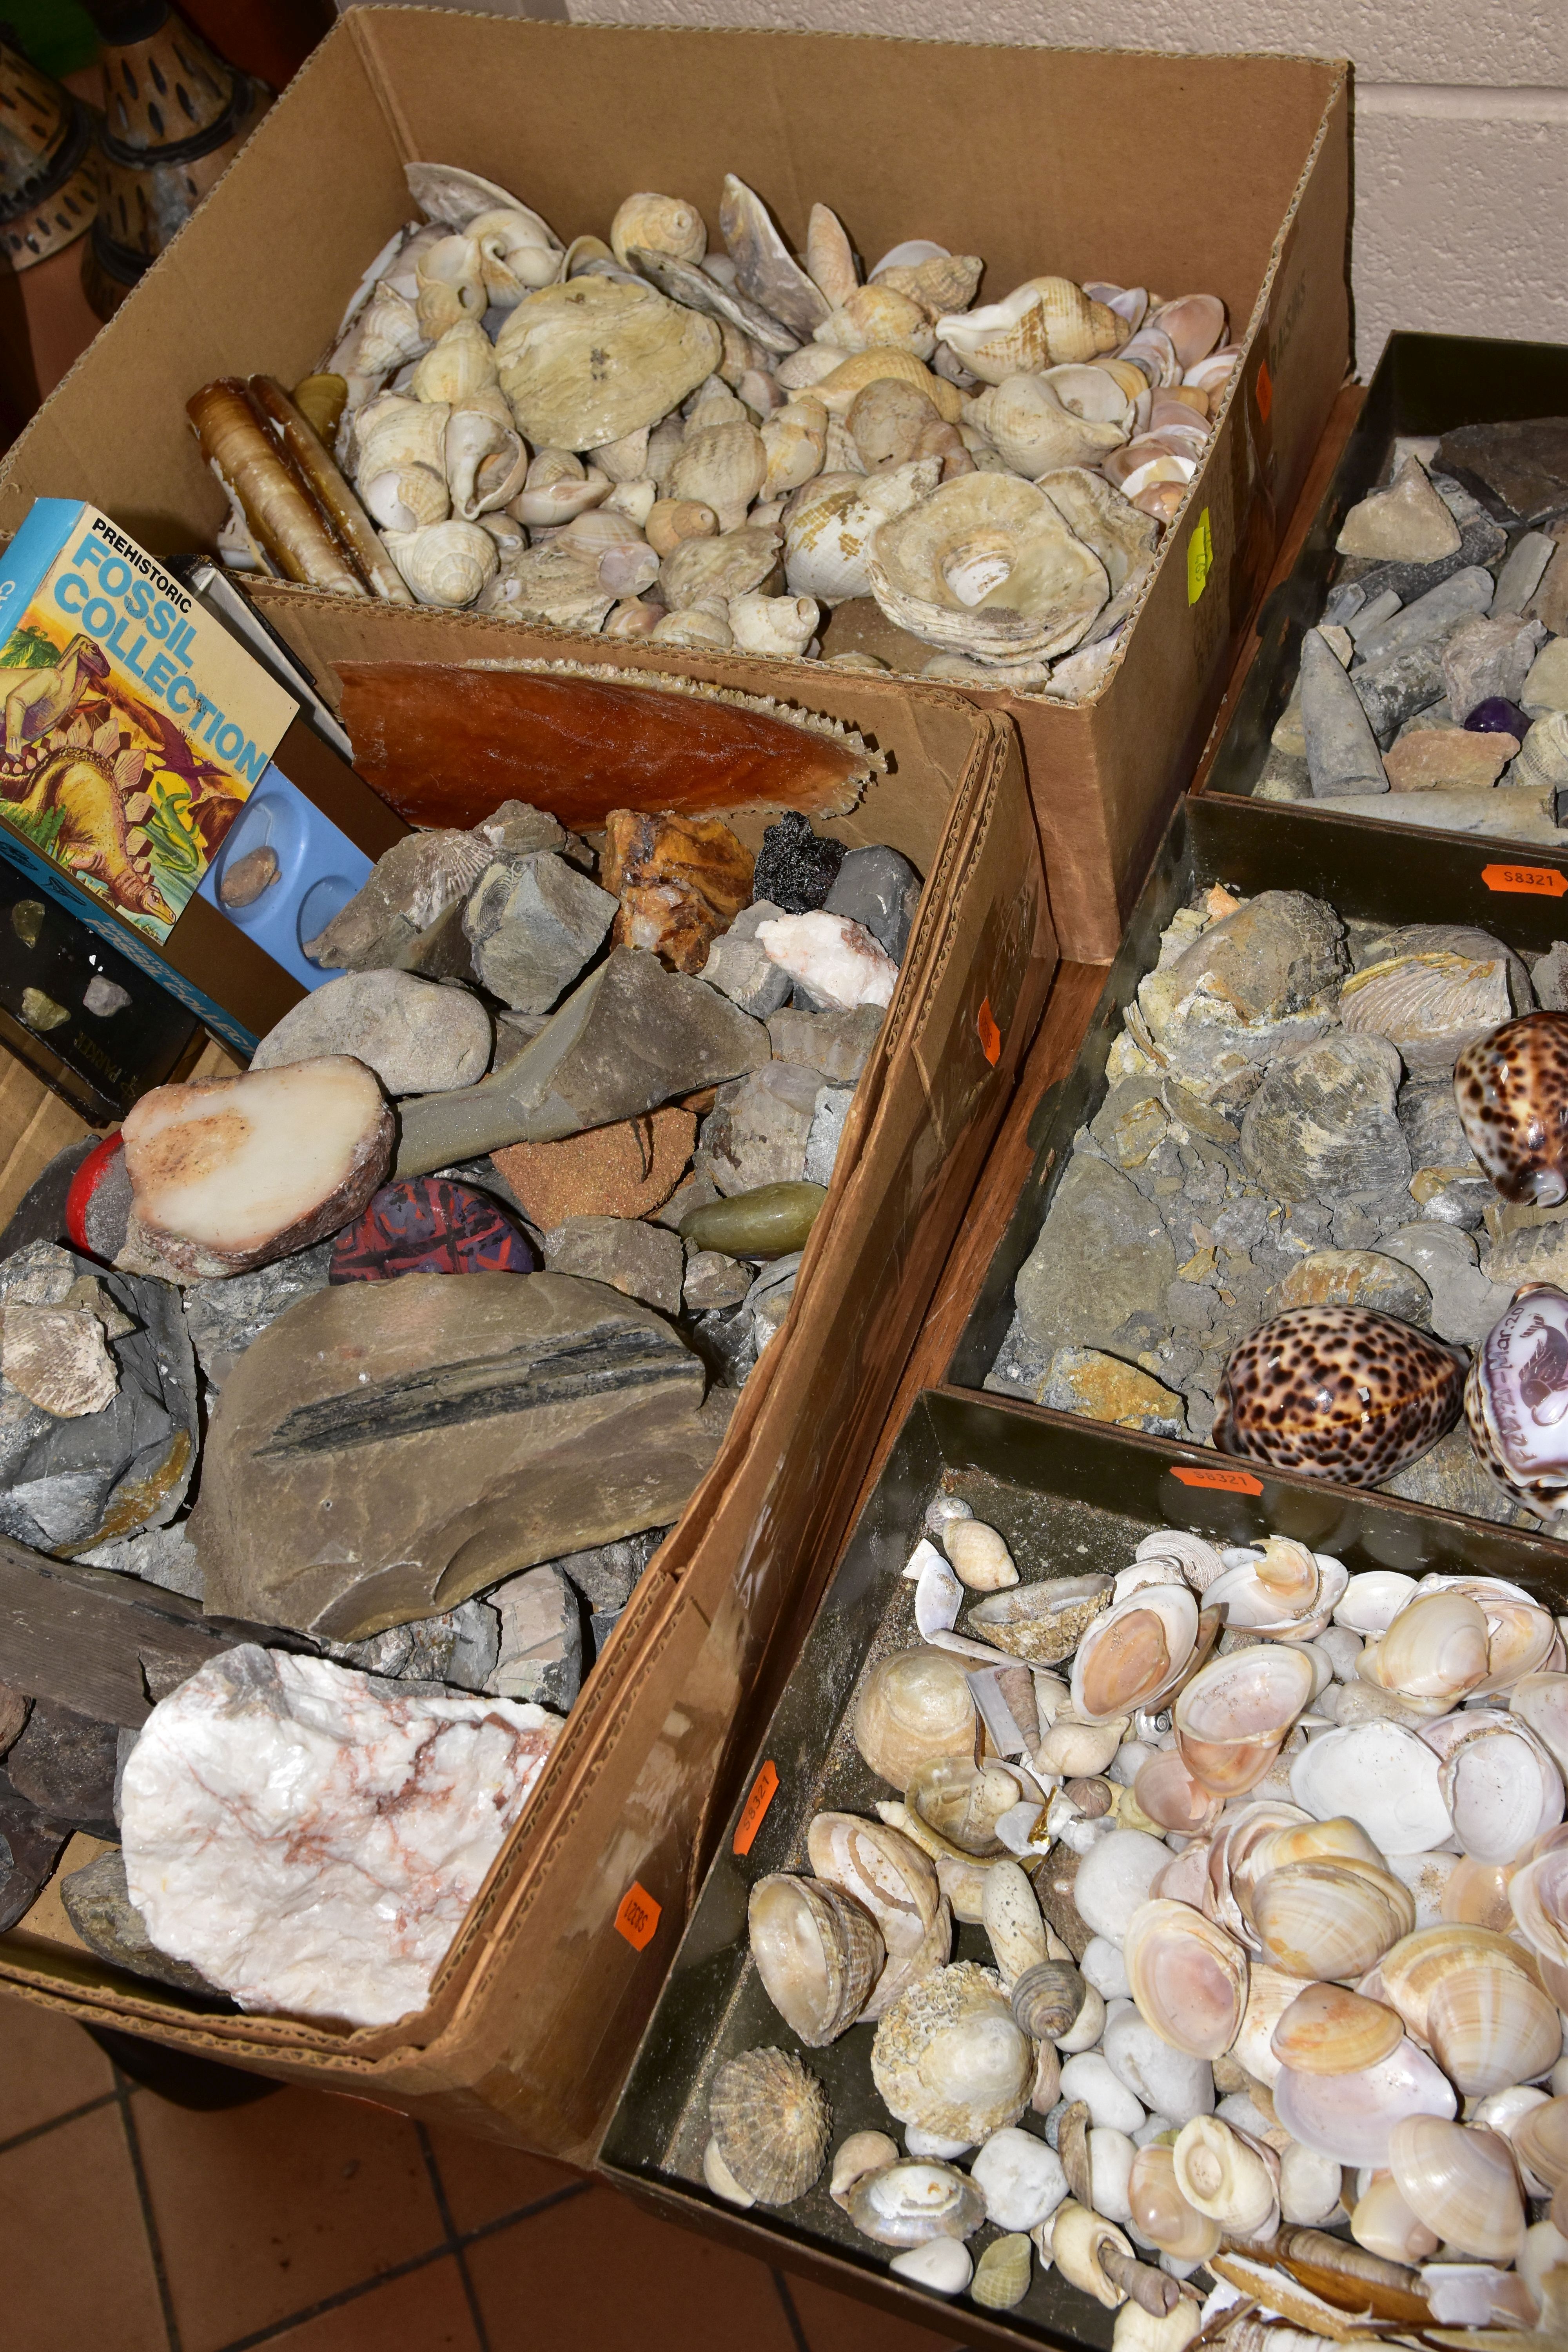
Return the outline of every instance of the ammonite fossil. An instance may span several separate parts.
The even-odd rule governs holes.
[[[1218,1449],[1281,1469],[1357,1486],[1379,1484],[1426,1452],[1454,1425],[1459,1416],[1466,1367],[1463,1355],[1408,1324],[1366,1308],[1301,1307],[1277,1316],[1247,1337],[1230,1353],[1219,1391],[1211,1441]]]
[[[1501,1024],[1461,1053],[1455,1065],[1454,1089],[1458,1114],[1472,1152],[1500,1193],[1511,1202],[1551,1206],[1568,1199],[1568,1013],[1537,1011]]]

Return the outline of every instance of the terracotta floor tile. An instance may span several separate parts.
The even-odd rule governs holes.
[[[961,2342],[961,2314],[954,2311],[952,2326],[944,2326],[939,2313],[935,2333],[910,2324],[871,2305],[836,2293],[799,2274],[785,2272],[786,2284],[811,2352],[949,2352]]]
[[[68,2347],[112,2345],[114,2352],[165,2352],[167,2341],[148,2243],[119,2106],[112,2104],[0,2156],[0,2242],[5,2249],[4,2339],[7,2352],[68,2352]]]
[[[287,2317],[444,2242],[438,2210],[414,2127],[405,2118],[355,2102],[289,2089],[255,2105],[226,2111],[195,2114],[145,2096],[135,2105],[142,2147],[184,2352],[206,2352]]]
[[[108,2093],[114,2087],[109,2061],[77,2022],[12,1995],[0,1996],[0,2144]]]
[[[795,2340],[768,2271],[760,2262],[653,2217],[606,2189],[598,2188],[472,2245],[467,2259],[496,2352],[509,2352],[523,2342],[558,2347],[560,2352],[592,2352],[633,2343],[646,2352],[795,2352]]]
[[[406,2276],[384,2284],[268,2340],[268,2352],[479,2352],[479,2339],[455,2261],[446,2257]]]
[[[456,2229],[461,2233],[480,2228],[580,2182],[584,2177],[561,2164],[448,2130],[432,2130],[429,2136]]]

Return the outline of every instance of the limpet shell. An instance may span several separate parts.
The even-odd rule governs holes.
[[[872,2076],[887,2107],[898,2119],[962,2145],[973,2145],[1018,2118],[1028,2103],[1035,2073],[1034,2048],[1016,2024],[994,1976],[973,1963],[961,1962],[935,1971],[905,1992],[878,2024],[871,2057]]]
[[[1321,1307],[1292,1309],[1272,1318],[1238,1343],[1228,1357],[1216,1403],[1211,1441],[1219,1451],[1275,1467],[1354,1486],[1380,1485],[1428,1450],[1456,1423],[1461,1411],[1466,1368],[1463,1355],[1426,1333],[1369,1308]]]
[[[1454,1075],[1455,1102],[1472,1153],[1500,1194],[1509,1201],[1551,1207],[1568,1198],[1568,1013],[1539,1010],[1503,1024],[1458,1055]]]
[[[739,2186],[760,2203],[786,2204],[804,2195],[818,2178],[826,2157],[832,2116],[823,2087],[797,2058],[773,2047],[741,2053],[716,2071],[710,2095],[710,2125],[723,2163]]]
[[[928,2159],[904,2160],[862,2176],[840,2201],[857,2229],[878,2242],[903,2247],[920,2245],[940,2237],[963,2240],[984,2222],[984,2200],[970,2179],[949,2164]]]

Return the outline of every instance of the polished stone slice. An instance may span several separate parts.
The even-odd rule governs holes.
[[[768,1032],[700,979],[668,971],[647,951],[618,947],[576,989],[536,1038],[503,1069],[459,1094],[416,1097],[401,1106],[402,1138],[395,1171],[399,1177],[427,1173],[460,1160],[521,1141],[548,1141],[643,1114],[676,1097],[762,1067],[771,1057]]]
[[[1342,555],[1424,562],[1439,560],[1458,551],[1461,538],[1458,527],[1415,456],[1405,458],[1390,488],[1372,493],[1347,513],[1335,544]]]
[[[346,1054],[364,1062],[391,1096],[466,1087],[484,1075],[491,1053],[491,1024],[484,1006],[471,993],[398,971],[352,972],[323,984],[289,1011],[261,1041],[250,1063],[255,1071],[322,1055]]]
[[[1087,1416],[1161,1437],[1181,1437],[1186,1433],[1184,1399],[1139,1368],[1091,1349],[1064,1346],[1056,1349],[1035,1401],[1054,1410]]]
[[[1540,625],[1506,613],[1498,617],[1479,616],[1464,624],[1445,643],[1440,662],[1452,715],[1462,724],[1481,702],[1497,698],[1518,703],[1543,635]]]
[[[1377,741],[1355,688],[1329,645],[1318,631],[1309,631],[1303,641],[1300,669],[1302,720],[1309,770],[1314,795],[1319,798],[1386,791],[1387,785]]]
[[[1247,1108],[1242,1124],[1242,1156],[1258,1181],[1279,1199],[1293,1202],[1318,1200],[1332,1209],[1348,1193],[1381,1192],[1407,1183],[1411,1172],[1409,1150],[1394,1110],[1401,1072],[1400,1055],[1385,1037],[1339,1032],[1326,1035],[1284,1056],[1270,1068]]]
[[[1098,1348],[1112,1344],[1125,1322],[1162,1301],[1177,1268],[1173,1246],[1157,1213],[1124,1175],[1095,1157],[1074,1155],[1059,1184],[1038,1238],[1016,1277],[1016,1302],[1026,1331],[1042,1346],[1084,1345]]]
[[[1494,786],[1509,761],[1518,753],[1519,740],[1507,734],[1471,732],[1457,726],[1405,734],[1388,749],[1384,757],[1391,792],[1396,794],[1420,791],[1479,791]]]
[[[393,1183],[377,1192],[360,1216],[339,1233],[332,1243],[329,1279],[332,1284],[397,1279],[411,1274],[528,1274],[537,1263],[530,1242],[489,1194],[446,1179],[426,1177]]]
[[[493,1152],[491,1163],[529,1220],[543,1231],[573,1214],[595,1214],[626,1218],[644,1218],[668,1202],[690,1162],[698,1122],[692,1111],[670,1105],[632,1119],[594,1129],[555,1142],[521,1143]]]
[[[526,1567],[675,1519],[715,1453],[727,1416],[721,1402],[705,1409],[703,1365],[660,1316],[603,1284],[547,1273],[525,1276],[411,1275],[395,1283],[346,1285],[305,1298],[260,1336],[231,1372],[209,1433],[199,1502],[187,1526],[205,1574],[208,1612],[351,1640],[444,1609]]]
[[[544,1234],[544,1259],[548,1271],[603,1283],[671,1316],[680,1309],[685,1255],[678,1234],[647,1222],[596,1215],[571,1215]]]
[[[1500,521],[1538,524],[1568,511],[1568,418],[1559,416],[1521,421],[1504,421],[1461,426],[1445,435],[1436,453],[1436,467],[1458,477]]]
[[[488,867],[468,901],[463,919],[480,981],[513,1010],[541,1014],[550,1010],[597,951],[616,915],[616,900],[558,855],[529,857],[519,868],[501,861]]]
[[[178,1990],[221,2000],[225,1996],[195,1968],[163,1954],[152,1941],[142,1916],[128,1896],[123,1853],[117,1849],[99,1855],[92,1863],[61,1879],[58,1889],[69,1922],[89,1950],[110,1966]]]
[[[127,1891],[159,1949],[195,1967],[245,2007],[385,2025],[424,2006],[432,1979],[540,1775],[561,1725],[543,1709],[502,1699],[409,1692],[328,1663],[244,1644],[199,1670],[153,1709],[125,1767],[121,1791]]]

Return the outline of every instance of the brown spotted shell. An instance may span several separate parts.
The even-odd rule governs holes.
[[[1552,1285],[1528,1285],[1475,1351],[1464,1386],[1464,1410],[1472,1446],[1480,1463],[1512,1501],[1545,1518],[1568,1506],[1568,1294]]]
[[[1366,1308],[1321,1307],[1293,1309],[1272,1318],[1243,1339],[1229,1354],[1217,1400],[1211,1441],[1219,1450],[1289,1471],[1350,1485],[1377,1485],[1430,1449],[1458,1420],[1467,1363],[1461,1353],[1396,1318]]]
[[[1455,1098],[1462,1126],[1475,1157],[1500,1193],[1509,1201],[1551,1207],[1568,1198],[1568,1013],[1538,1011],[1505,1023],[1467,1048],[1456,1060],[1454,1080]]]
[[[746,2051],[719,2068],[710,2094],[710,2125],[724,2163],[739,2186],[760,2203],[786,2204],[804,2195],[822,2173],[831,2130],[831,2111],[821,2084],[795,2057],[773,2047]]]

